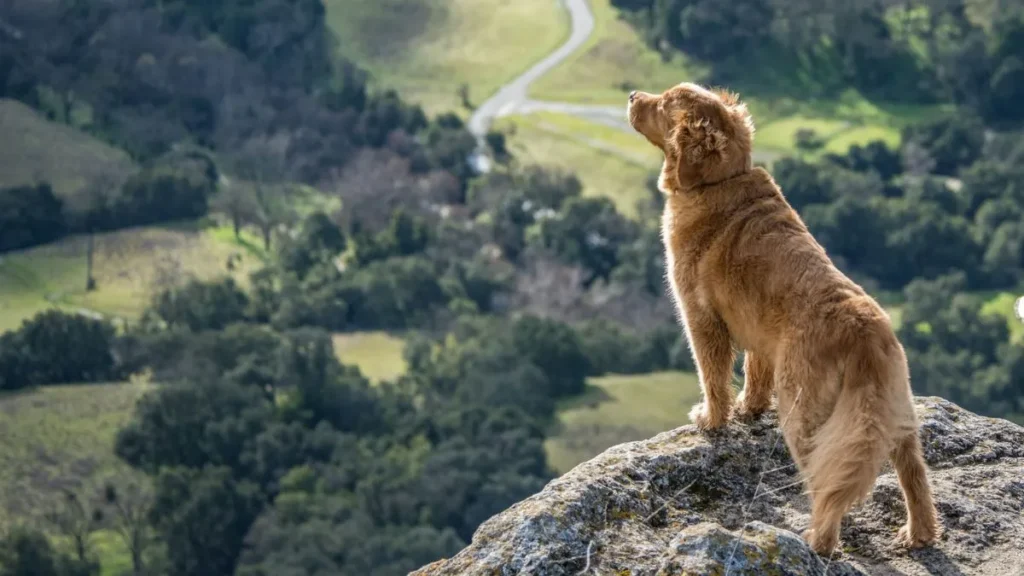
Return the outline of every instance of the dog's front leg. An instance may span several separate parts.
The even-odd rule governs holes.
[[[734,415],[740,419],[753,419],[770,408],[774,386],[774,367],[767,356],[746,350],[744,360],[744,372],[745,378],[743,391],[737,400]]]
[[[689,415],[691,421],[704,430],[712,429],[722,426],[728,421],[733,403],[734,392],[730,384],[734,357],[734,353],[727,328],[723,321],[713,311],[686,306],[686,328],[703,393],[703,402],[694,406]]]

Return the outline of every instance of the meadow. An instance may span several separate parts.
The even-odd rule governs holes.
[[[0,395],[0,526],[13,519],[41,522],[44,513],[56,505],[56,498],[64,489],[92,497],[97,495],[105,480],[136,474],[113,454],[115,434],[129,419],[136,402],[151,386],[142,382],[88,385],[53,386]]]
[[[678,372],[662,372],[642,375],[615,375],[591,379],[584,394],[570,400],[559,406],[555,428],[545,442],[549,463],[559,473],[563,473],[614,445],[648,438],[656,434],[690,423],[687,416],[692,405],[700,400],[700,388],[695,374]]]
[[[378,86],[397,89],[405,99],[421,104],[430,113],[464,110],[458,89],[464,85],[468,87],[470,103],[480,104],[500,87],[552,51],[568,37],[569,22],[567,13],[554,0],[455,0],[424,2],[417,0],[325,0],[329,24],[341,39],[338,52],[368,69]]]
[[[198,223],[183,223],[178,225],[137,228],[95,235],[94,241],[93,276],[96,282],[96,290],[86,291],[88,238],[81,236],[69,237],[48,245],[5,254],[0,257],[0,332],[18,327],[23,320],[51,307],[95,313],[110,317],[132,320],[140,316],[155,290],[189,278],[208,279],[230,275],[243,285],[247,282],[248,274],[263,265],[264,254],[261,245],[255,237],[246,232],[237,241],[229,227],[204,226]]]
[[[620,211],[629,216],[637,216],[637,201],[648,198],[647,177],[660,166],[654,149],[642,141],[638,142],[629,134],[570,116],[555,114],[532,114],[502,118],[494,125],[498,129],[510,133],[509,147],[517,162],[563,169],[575,173],[582,183],[584,195],[608,197],[613,200]]]
[[[94,178],[110,174],[119,175],[127,174],[135,169],[134,164],[126,153],[70,126],[51,121],[23,103],[7,99],[0,99],[0,134],[8,135],[0,140],[0,188],[46,181],[50,183],[56,193],[66,200],[71,199],[80,188]]]

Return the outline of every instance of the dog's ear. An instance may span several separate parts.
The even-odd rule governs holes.
[[[728,136],[722,128],[722,119],[720,111],[708,106],[704,106],[699,109],[694,109],[681,114],[676,118],[675,127],[669,139],[669,146],[675,155],[677,176],[680,182],[687,181],[683,171],[700,170],[701,166],[710,163],[717,163],[729,142]]]
[[[745,103],[740,102],[738,93],[722,89],[716,89],[712,91],[721,101],[724,114],[723,117],[727,124],[728,131],[732,133],[737,139],[744,140],[742,139],[751,140],[755,129],[752,117]]]

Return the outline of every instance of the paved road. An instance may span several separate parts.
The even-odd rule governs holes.
[[[569,39],[560,47],[520,76],[504,86],[475,110],[469,121],[469,129],[477,137],[479,148],[477,155],[473,161],[481,171],[489,171],[490,163],[485,151],[484,136],[495,118],[513,113],[527,100],[528,90],[531,84],[563,62],[573,53],[584,45],[593,32],[595,20],[586,0],[560,0],[568,11],[571,19],[571,33]]]
[[[571,20],[571,35],[563,45],[518,77],[503,87],[475,110],[469,121],[468,128],[477,137],[478,149],[471,161],[482,173],[490,170],[490,160],[487,154],[484,138],[494,119],[514,114],[525,114],[544,111],[568,114],[627,132],[633,132],[625,117],[626,101],[619,107],[541,101],[528,98],[529,86],[563,62],[586,43],[594,29],[595,21],[587,0],[559,0],[569,12]],[[774,155],[755,151],[755,160],[770,161]]]
[[[585,44],[594,29],[594,18],[586,0],[560,0],[571,16],[571,33],[569,39],[560,47],[520,76],[504,86],[488,100],[476,109],[469,122],[469,128],[479,139],[484,136],[494,118],[513,113],[517,107],[527,100],[528,90],[531,84],[563,62],[574,52]]]

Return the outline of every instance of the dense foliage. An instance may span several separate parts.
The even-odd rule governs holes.
[[[888,102],[954,102],[994,125],[1018,125],[1024,118],[1018,103],[1024,94],[1024,9],[1018,3],[1001,3],[981,13],[969,0],[916,0],[894,4],[865,0],[821,4],[812,0],[746,0],[727,2],[712,0],[612,0],[655,47],[665,51],[678,50],[712,64],[713,82],[769,90],[811,92],[830,98],[850,87]]]
[[[34,186],[22,186],[10,188],[0,188],[0,252],[23,248],[52,241],[61,236],[65,230],[63,211],[63,203],[54,193],[49,185],[41,184]]]
[[[114,327],[108,322],[74,314],[67,314],[57,311],[42,312],[30,320],[25,321],[20,329],[0,334],[0,390],[13,390],[33,386],[63,383],[107,382],[118,379],[121,374],[112,352],[115,336]]]
[[[145,165],[139,174],[106,174],[84,184],[64,210],[41,197],[42,187],[0,191],[0,251],[42,243],[69,231],[88,232],[199,217],[206,213],[215,191],[234,183],[216,199],[238,227],[246,223],[262,228],[268,247],[272,228],[288,220],[289,191],[296,182],[330,186],[343,168],[364,149],[386,149],[406,162],[401,171],[413,175],[437,172],[452,175],[461,191],[473,173],[465,159],[476,143],[454,114],[429,121],[420,108],[404,103],[393,91],[370,93],[365,74],[349,62],[337,59],[321,2],[276,0],[216,2],[117,0],[106,2],[55,1],[41,3],[13,0],[0,6],[0,98],[16,98],[44,112],[49,118],[92,133],[120,147]],[[26,219],[7,232],[16,217]],[[221,171],[229,173],[232,180],[220,180]],[[26,195],[33,195],[31,210],[26,205]]]
[[[1009,153],[1000,138],[983,147],[967,132],[942,138],[925,138],[938,165],[962,177],[959,181],[934,173],[892,172],[891,154],[880,141],[865,148],[855,147],[845,156],[831,156],[827,161],[815,163],[798,159],[780,159],[772,171],[791,204],[798,209],[815,235],[842,267],[878,287],[898,291],[916,278],[934,278],[957,270],[965,272],[968,289],[1004,289],[1017,287],[1024,278],[1024,240],[1018,216],[1024,203],[1016,161],[1019,146],[1015,144]],[[956,131],[959,118],[917,128],[915,134],[948,134]],[[908,135],[907,147],[915,146],[920,136]]]

